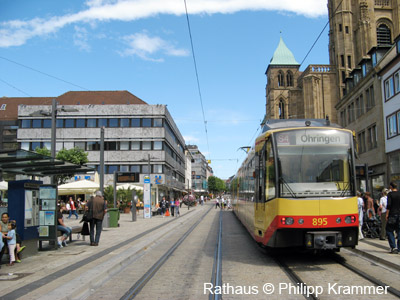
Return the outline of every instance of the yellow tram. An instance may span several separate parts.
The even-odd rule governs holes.
[[[313,120],[271,120],[265,125],[261,134],[256,140],[255,144],[242,164],[231,184],[231,193],[233,200],[234,212],[257,242],[267,247],[277,248],[290,247],[303,247],[309,249],[328,249],[337,250],[341,247],[354,247],[358,241],[358,226],[359,226],[355,176],[355,152],[354,133],[333,124],[329,124],[329,120]]]

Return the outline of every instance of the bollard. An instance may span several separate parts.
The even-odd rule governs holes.
[[[136,209],[137,199],[136,192],[134,189],[132,192],[131,208],[132,218],[132,222],[136,222],[137,218],[137,213]]]

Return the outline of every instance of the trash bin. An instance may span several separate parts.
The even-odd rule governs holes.
[[[117,208],[109,208],[107,209],[108,221],[108,227],[118,227],[118,221],[120,216],[119,215],[119,209]]]

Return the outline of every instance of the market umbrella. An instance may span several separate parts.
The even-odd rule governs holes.
[[[196,200],[195,196],[191,194],[189,194],[184,196],[183,201],[184,204],[189,206],[193,206]]]
[[[132,191],[132,189],[139,190],[143,190],[143,187],[129,183],[124,183],[126,184],[119,185],[117,186],[117,190],[123,189],[127,189],[126,190],[130,188]]]
[[[8,182],[4,181],[1,181],[0,184],[0,190],[1,190],[3,191],[8,190]]]
[[[79,180],[81,181],[76,181],[68,183],[61,185],[58,186],[58,194],[60,195],[81,194],[91,194],[98,190],[99,190],[99,184],[92,181],[86,180]]]

